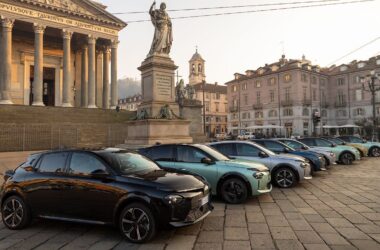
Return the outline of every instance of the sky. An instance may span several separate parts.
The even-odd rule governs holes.
[[[357,3],[353,4],[302,9],[277,11],[179,20],[173,20],[173,32],[174,38],[172,50],[170,56],[179,67],[179,74],[187,83],[189,72],[188,62],[194,53],[197,45],[199,52],[206,61],[205,69],[207,82],[223,84],[233,79],[233,74],[237,72],[243,73],[249,69],[255,69],[266,64],[278,61],[284,51],[287,58],[299,59],[304,55],[315,64],[322,66],[327,66],[332,62],[344,55],[380,36],[380,0],[371,2]],[[137,69],[148,54],[152,41],[154,29],[150,21],[142,23],[130,23],[120,34],[120,39],[118,70],[119,78],[130,77],[140,79],[140,73]],[[176,9],[272,3],[302,1],[306,0],[166,0],[167,9]],[[148,11],[153,0],[97,0],[108,6],[108,12],[115,13],[137,11]],[[337,62],[336,64],[347,63],[353,60],[364,60],[376,55],[380,55],[380,38],[372,44]],[[171,17],[247,10],[248,8],[241,9],[192,11],[182,12],[168,12]],[[134,20],[149,20],[149,13],[133,15],[115,15],[126,22]],[[255,7],[248,10],[262,9],[264,7]],[[163,1],[157,0],[157,7]]]

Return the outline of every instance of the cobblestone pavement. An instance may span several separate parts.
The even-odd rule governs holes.
[[[274,189],[272,193],[258,198],[253,198],[243,205],[226,205],[218,201],[214,202],[215,210],[204,222],[193,226],[176,230],[161,231],[153,242],[141,246],[128,243],[122,239],[117,229],[110,227],[104,227],[39,220],[34,222],[29,228],[21,231],[10,231],[0,224],[0,249],[126,249],[130,250],[137,249],[168,250],[205,249],[209,250],[228,249],[308,249],[312,250],[337,249],[380,249],[380,159],[365,159],[351,166],[336,166],[327,172],[317,174],[313,180],[303,183],[293,189]]]

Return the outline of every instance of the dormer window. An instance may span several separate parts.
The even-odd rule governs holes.
[[[380,65],[380,60],[379,58],[376,62],[377,65]]]
[[[272,66],[271,70],[274,72],[278,70],[278,67],[276,66]]]
[[[345,71],[349,68],[348,67],[344,65],[345,66],[341,66],[340,69],[340,71]]]
[[[366,64],[363,62],[359,62],[361,63],[358,63],[357,67],[358,65],[358,68],[363,68]]]
[[[262,81],[258,80],[255,82],[255,86],[256,88],[260,88],[261,86],[261,82]]]

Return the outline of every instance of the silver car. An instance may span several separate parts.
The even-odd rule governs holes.
[[[337,160],[336,158],[336,154],[327,148],[323,147],[314,147],[312,148],[301,142],[296,140],[284,138],[279,138],[281,139],[275,139],[280,141],[283,143],[296,150],[306,150],[318,153],[323,155],[326,161],[326,165],[328,166],[331,165],[335,165]]]
[[[246,141],[224,141],[220,142],[215,142],[207,144],[225,155],[241,160],[245,160],[252,161],[263,164],[269,168],[271,172],[273,184],[283,188],[289,188],[295,186],[299,181],[312,179],[311,172],[311,166],[305,158],[299,156],[284,154],[278,155],[271,151],[255,143]]]

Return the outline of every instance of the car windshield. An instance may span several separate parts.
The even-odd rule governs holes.
[[[331,141],[323,139],[316,139],[317,146],[328,147],[332,147],[332,143],[333,144]]]
[[[276,155],[274,152],[256,143],[251,143],[255,145],[255,147],[256,147],[265,153],[270,156],[272,156]]]
[[[297,141],[289,140],[283,140],[285,141],[280,141],[282,142],[288,146],[291,147],[296,150],[309,149],[310,149],[307,145]]]
[[[115,170],[123,175],[143,174],[148,173],[160,169],[154,162],[139,154],[130,152],[117,152],[110,154],[112,163],[112,166]]]
[[[327,138],[328,140],[333,142],[338,145],[343,145],[346,143],[342,140],[337,138]]]
[[[360,138],[356,137],[352,137],[350,138],[353,143],[363,143],[363,140]]]
[[[221,153],[210,147],[205,145],[198,144],[194,145],[194,146],[202,150],[213,157],[218,161],[227,161],[231,159]]]

